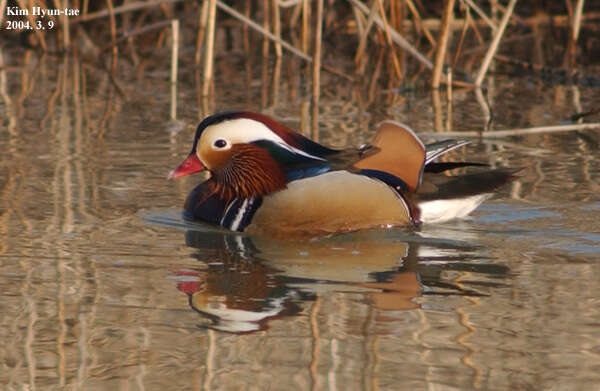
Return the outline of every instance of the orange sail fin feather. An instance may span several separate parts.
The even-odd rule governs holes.
[[[184,218],[208,222],[233,230],[266,235],[321,235],[377,227],[401,226],[444,221],[467,215],[501,186],[514,179],[515,169],[492,169],[481,163],[459,162],[434,162],[438,157],[468,143],[454,140],[447,140],[425,145],[409,127],[389,120],[380,125],[370,146],[338,150],[329,148],[315,142],[262,114],[246,112],[227,112],[208,117],[198,125],[191,152],[181,165],[168,174],[171,179],[207,170],[212,174],[191,192],[185,203]],[[451,169],[467,166],[477,171],[461,175],[447,175]]]
[[[426,154],[425,147],[415,134],[407,127],[394,121],[386,121],[380,125],[372,143],[373,146],[379,148],[378,152],[364,158],[355,163],[354,167],[361,169],[377,170],[388,173],[402,179],[410,191],[414,192],[419,186],[424,167]]]

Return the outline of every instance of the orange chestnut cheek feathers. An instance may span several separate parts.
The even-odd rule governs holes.
[[[193,151],[178,167],[173,170],[168,174],[167,179],[171,179],[189,175],[205,170],[206,169]]]

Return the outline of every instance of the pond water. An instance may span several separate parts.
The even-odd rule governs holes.
[[[186,195],[201,179],[198,175],[168,182],[165,175],[188,153],[197,121],[210,111],[241,107],[270,114],[296,129],[303,127],[305,107],[300,77],[285,77],[299,67],[284,63],[281,81],[270,79],[277,64],[269,64],[265,81],[259,71],[247,75],[226,59],[218,59],[215,96],[207,102],[198,97],[197,71],[183,66],[176,94],[178,121],[170,120],[168,68],[150,63],[142,71],[122,61],[117,78],[76,58],[39,57],[32,53],[4,50],[0,82],[0,151],[0,385],[6,390],[97,389],[275,389],[432,389],[519,389],[594,390],[600,383],[600,175],[598,130],[476,140],[454,156],[501,166],[523,167],[518,180],[501,190],[467,219],[414,229],[373,230],[307,241],[288,241],[224,233],[207,225],[183,223],[179,213]],[[325,73],[319,117],[321,142],[338,147],[368,142],[376,122],[386,118],[400,120],[420,132],[482,130],[486,113],[472,91],[455,91],[451,112],[443,93],[439,110],[431,96],[410,91],[404,98],[390,91],[373,95]],[[549,87],[531,79],[496,75],[488,94],[496,129],[558,124],[577,112],[597,109],[600,90],[558,85]]]

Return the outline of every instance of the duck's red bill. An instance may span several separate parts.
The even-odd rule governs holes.
[[[167,179],[171,179],[189,175],[192,174],[203,171],[205,168],[198,158],[195,153],[191,153],[180,165],[169,173]]]

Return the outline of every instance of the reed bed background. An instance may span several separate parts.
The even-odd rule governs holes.
[[[49,30],[5,30],[4,38],[10,37],[10,44],[33,48],[49,54],[76,53],[109,72],[118,90],[118,62],[125,61],[142,68],[145,59],[164,55],[165,48],[170,49],[170,81],[176,85],[179,65],[193,65],[201,73],[202,95],[208,98],[214,91],[214,58],[239,50],[249,57],[261,56],[264,61],[286,57],[298,58],[305,82],[303,94],[311,98],[314,131],[318,115],[322,72],[327,72],[344,83],[361,83],[367,86],[372,96],[374,90],[397,95],[416,85],[434,90],[445,89],[450,101],[453,88],[486,88],[486,76],[497,64],[538,74],[553,82],[600,85],[600,78],[580,72],[578,67],[593,65],[600,56],[600,1],[568,0],[563,1],[519,0],[498,1],[452,0],[429,2],[418,0],[288,0],[240,1],[204,0],[193,1],[171,0],[125,1],[53,0],[2,0],[0,4],[0,18],[7,17],[6,8],[70,8],[79,10],[79,17],[50,17],[56,27]],[[20,18],[34,24],[39,19],[31,14]],[[171,117],[176,118],[176,105],[172,104]],[[579,123],[587,113],[579,113]]]

